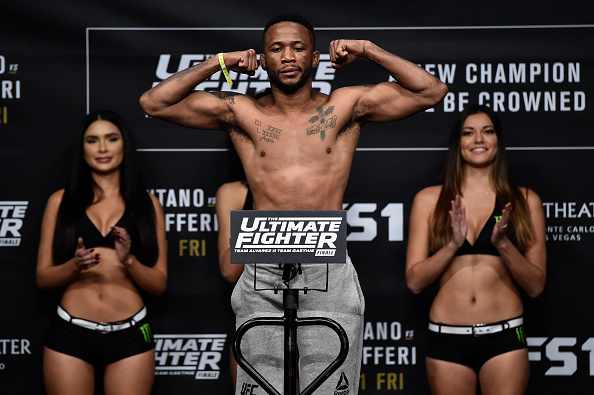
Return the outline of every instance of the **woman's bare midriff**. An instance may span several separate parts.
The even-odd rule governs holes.
[[[98,322],[113,322],[123,320],[135,314],[143,307],[144,303],[140,294],[122,263],[118,259],[114,249],[100,247],[95,249],[96,253],[100,254],[102,260],[94,267],[81,273],[76,281],[72,282],[66,289],[59,304],[72,316]]]
[[[441,277],[439,290],[430,310],[430,318],[432,322],[454,325],[472,325],[496,322],[521,316],[523,312],[521,297],[501,257],[488,255],[464,255],[455,258]]]

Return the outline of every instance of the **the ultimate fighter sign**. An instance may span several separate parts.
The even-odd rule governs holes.
[[[298,210],[282,211],[274,210],[270,211],[262,210],[239,210],[231,212],[231,235],[230,239],[231,253],[231,263],[346,263],[346,210]]]

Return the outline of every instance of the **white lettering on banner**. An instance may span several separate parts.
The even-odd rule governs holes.
[[[229,87],[223,74],[219,70],[205,81],[196,86],[195,90],[210,91],[219,91],[234,92],[243,94],[247,94],[254,90],[254,95],[262,92],[269,88],[268,76],[265,70],[258,68],[253,76],[245,74],[239,74],[229,70],[230,77],[234,83],[232,87]],[[153,87],[176,73],[210,58],[214,56],[213,54],[181,54],[177,70],[173,70],[170,64],[171,60],[171,54],[160,54],[155,74],[160,81],[153,82]],[[332,85],[329,81],[333,81],[335,77],[335,70],[331,65],[330,59],[328,54],[322,54],[312,82],[312,88],[326,94],[330,94],[332,90]]]
[[[191,189],[149,189],[148,192],[156,196],[166,212],[165,219],[166,232],[174,231],[179,232],[189,232],[193,233],[200,232],[218,232],[218,222],[215,213],[201,213],[193,212],[189,213],[181,212],[172,213],[167,209],[182,208],[203,208],[206,206],[205,202],[213,202],[212,206],[214,206],[214,198],[205,198],[204,190],[199,188]]]
[[[359,227],[364,229],[360,232],[356,232],[354,231],[348,234],[347,241],[369,241],[374,240],[377,235],[377,223],[373,218],[360,216],[361,213],[372,213],[376,211],[377,207],[377,203],[354,203],[347,211],[347,223],[352,227]],[[348,205],[343,204],[343,209]]]
[[[19,80],[14,81],[10,80],[2,80],[0,90],[1,91],[0,98],[3,99],[21,99],[21,86]]]
[[[19,246],[21,241],[21,236],[20,229],[22,228],[28,203],[27,201],[0,201],[0,246]]]
[[[220,368],[219,363],[222,357],[222,353],[225,348],[226,334],[206,334],[174,335],[168,334],[166,335],[155,335],[156,344],[155,351],[155,359],[156,363],[155,372],[156,375],[190,375],[195,377],[195,379],[218,379],[220,372]]]
[[[204,190],[198,188],[196,189],[150,189],[149,192],[157,197],[159,201],[164,208],[175,207],[191,207],[200,208],[204,206],[205,201],[204,194]]]
[[[318,66],[314,79],[315,80],[320,80],[324,81],[326,80],[331,81],[335,79],[335,72],[336,70],[332,67],[331,62],[327,61],[321,61]]]
[[[543,202],[543,206],[546,219],[565,219],[584,220],[594,218],[594,202]],[[594,233],[594,224],[583,224],[583,222],[579,224],[570,224],[558,225],[548,224],[546,228],[546,241],[555,242],[578,242],[587,237],[591,237]]]
[[[581,67],[579,62],[570,62],[566,63],[556,62],[552,64],[548,63],[511,63],[506,65],[502,63],[493,64],[491,63],[479,63],[481,64],[470,63],[466,65],[466,83],[473,84],[479,83],[483,84],[530,83],[566,83],[579,83],[581,80]]]
[[[385,347],[383,346],[375,346],[377,347],[364,346],[362,356],[362,364],[367,365],[372,364],[376,366],[381,365],[417,365],[416,347],[398,346],[400,347],[390,346]]]
[[[521,110],[530,111],[539,111],[541,110],[546,112],[559,111],[563,112],[572,111],[580,112],[585,110],[585,92],[581,91],[577,91],[573,92],[567,91],[556,92],[552,91],[538,92],[513,92],[481,92],[478,97],[479,104],[489,105],[495,112],[504,112],[508,110],[511,112],[517,112]],[[543,95],[542,108],[540,98]]]
[[[547,220],[554,219],[572,219],[581,221],[594,218],[594,202],[543,202],[543,207]],[[570,224],[556,225],[549,223],[546,228],[546,241],[555,242],[572,242],[581,241],[585,237],[591,237],[594,233],[594,224],[584,224],[582,222],[578,224]]]
[[[552,241],[558,242],[559,241],[563,241],[578,242],[582,240],[582,238],[580,234],[548,234],[547,232],[546,236],[545,241],[549,242]]]
[[[444,112],[460,112],[464,110],[465,105],[469,103],[468,92],[458,92],[457,95],[458,95],[457,100],[454,92],[448,92],[443,100]],[[458,104],[456,107],[456,103]]]
[[[494,92],[482,91],[475,97],[470,97],[469,92],[449,92],[443,100],[444,112],[458,112],[463,110],[464,106],[471,101],[491,107],[496,112],[506,112],[535,111],[554,112],[558,111],[565,112],[573,111],[580,112],[585,110],[586,106],[586,99],[585,92],[581,91],[530,91]]]
[[[169,53],[160,55],[156,71],[156,75],[159,79],[164,80],[170,77],[174,74],[185,69],[201,62],[206,59],[205,55],[181,55],[179,64],[178,69],[168,73],[169,64],[171,57]],[[210,58],[214,55],[209,55]]]
[[[17,99],[21,98],[21,80],[0,80],[0,99],[4,100]],[[6,58],[0,54],[0,75],[8,72],[8,74],[16,75],[18,71],[18,63],[10,63],[7,68]],[[7,123],[7,107],[0,108],[0,124]]]
[[[189,232],[218,232],[218,223],[216,220],[216,215],[209,213],[165,213],[165,220],[166,232],[173,230],[180,232],[184,231]]]
[[[512,85],[516,88],[511,92],[483,90],[471,98],[469,92],[449,92],[443,101],[444,112],[460,112],[470,101],[489,106],[496,112],[535,112],[539,111],[546,112],[581,112],[586,110],[586,93],[582,90],[517,90],[518,84],[580,84],[581,80],[581,62],[521,62],[519,63],[468,63],[462,67],[464,82],[469,85],[481,84]],[[229,71],[234,85],[229,87],[221,71],[216,72],[205,81],[196,86],[195,90],[236,92],[242,94],[259,94],[269,87],[267,72],[258,67],[254,76]],[[181,54],[177,68],[171,66],[171,54],[160,54],[155,75],[162,81],[176,73],[210,58],[214,54]],[[333,88],[331,83],[335,78],[335,71],[332,67],[328,54],[322,54],[312,82],[313,89],[329,95]],[[449,85],[454,84],[458,67],[457,63],[427,63],[419,66]],[[434,112],[436,108],[430,108],[424,112]],[[395,81],[392,76],[388,76],[388,81]],[[154,87],[161,81],[155,81]]]
[[[590,225],[592,226],[567,226],[566,228],[568,233],[594,233],[594,225]]]
[[[585,202],[581,203],[575,202],[543,202],[543,206],[546,218],[594,218],[594,202]]]
[[[396,341],[401,339],[401,326],[400,322],[376,322],[375,329],[372,322],[366,322],[365,325],[364,336],[364,340],[392,340]]]
[[[32,354],[29,348],[31,343],[28,339],[0,339],[0,355],[19,355]]]
[[[378,229],[377,221],[371,217],[362,217],[361,214],[371,214],[376,212],[377,208],[377,203],[355,203],[351,205],[344,203],[342,208],[347,210],[347,222],[349,226],[362,228],[362,231],[351,231],[347,237],[347,241],[373,241],[377,235]],[[403,241],[404,230],[403,207],[403,203],[389,203],[384,207],[380,213],[382,217],[388,218],[388,241]]]
[[[364,329],[363,365],[416,365],[417,361],[416,350],[416,346],[392,346],[392,342],[401,340],[410,341],[414,339],[414,330],[403,330],[401,323],[396,321],[392,322],[382,321],[376,322],[366,322]],[[389,342],[390,346],[386,346],[384,342]]]
[[[545,372],[545,376],[572,376],[579,370],[578,362],[583,359],[578,357],[578,352],[583,351],[588,353],[588,367],[590,376],[594,376],[594,337],[588,338],[580,347],[577,338],[573,337],[527,337],[528,353],[529,360],[534,363],[542,363],[545,356],[548,361],[554,362],[554,366],[552,366]]]
[[[457,64],[427,64],[423,65],[418,65],[431,74],[437,77],[441,81],[447,84],[453,84],[454,82],[455,75]]]
[[[522,111],[531,112],[541,111],[546,112],[581,112],[586,110],[586,93],[582,90],[568,90],[565,85],[582,83],[580,62],[569,62],[533,63],[467,63],[463,69],[465,74],[464,82],[469,85],[509,85],[515,88],[511,91],[495,91],[483,90],[477,93],[470,93],[466,91],[455,91],[452,87],[442,102],[444,112],[458,112],[463,110],[466,104],[473,102],[490,106],[495,112],[518,112]],[[426,64],[420,66],[447,84],[452,85],[456,76],[457,64]],[[556,84],[556,90],[527,90],[519,89],[519,84]],[[564,85],[564,89],[560,89],[560,84]],[[426,112],[433,112],[432,108]]]

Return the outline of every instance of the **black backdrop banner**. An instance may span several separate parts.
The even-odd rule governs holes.
[[[435,108],[396,123],[370,124],[363,129],[342,208],[346,210],[348,251],[358,272],[367,305],[360,394],[428,394],[424,365],[427,316],[435,288],[414,295],[406,288],[404,273],[408,220],[413,197],[420,188],[437,183],[445,158],[449,129],[456,113],[470,102],[489,104],[500,116],[506,135],[511,176],[516,184],[534,189],[542,198],[547,228],[548,279],[544,293],[536,299],[524,298],[531,373],[529,394],[587,393],[594,374],[594,324],[588,301],[594,299],[592,248],[594,241],[594,135],[591,121],[594,92],[593,3],[550,7],[542,2],[505,2],[483,6],[464,1],[453,5],[371,1],[360,4],[341,1],[339,9],[329,2],[305,2],[290,9],[305,15],[315,24],[321,61],[313,77],[314,89],[328,93],[341,86],[383,82],[390,77],[368,60],[361,60],[339,70],[331,69],[327,47],[336,38],[366,38],[430,71],[449,86],[448,96]],[[60,293],[39,291],[35,284],[35,265],[42,213],[49,194],[63,187],[73,133],[84,113],[106,107],[124,115],[134,131],[147,184],[165,208],[170,278],[166,294],[149,302],[157,344],[155,393],[232,394],[228,350],[234,334],[234,318],[230,305],[232,286],[220,277],[217,260],[215,197],[218,186],[231,180],[231,159],[226,134],[219,131],[195,131],[146,117],[137,103],[141,93],[178,71],[221,52],[252,48],[261,51],[260,34],[267,19],[287,9],[261,1],[202,4],[186,1],[167,4],[157,1],[79,2],[68,0],[52,3],[21,2],[1,6],[0,45],[0,394],[43,394],[42,357],[45,334]],[[228,86],[219,72],[195,89],[259,93],[268,86],[266,74],[261,69],[254,76],[232,75],[233,86]]]

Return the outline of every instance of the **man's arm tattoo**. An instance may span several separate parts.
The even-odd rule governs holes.
[[[205,67],[203,63],[201,63],[193,67],[191,67],[184,70],[171,76],[165,80],[163,81],[166,81],[172,79],[182,80],[183,78],[189,74],[199,71],[203,68]]]
[[[216,92],[215,95],[219,97],[221,100],[225,100],[229,101],[230,104],[236,104],[235,101],[235,96],[240,96],[241,94],[234,92]]]

